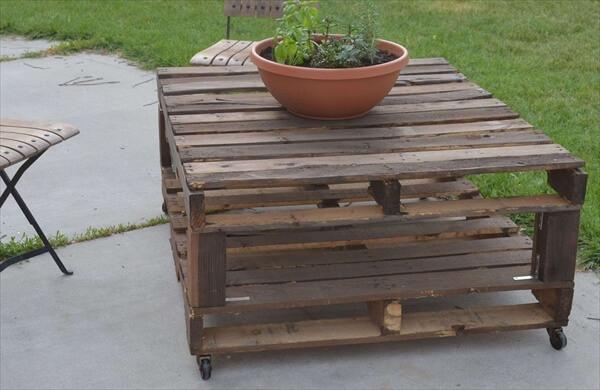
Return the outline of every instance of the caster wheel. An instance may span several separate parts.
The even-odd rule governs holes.
[[[167,207],[165,202],[163,202],[161,207],[163,212],[163,213],[167,214],[168,212]]]
[[[212,370],[211,360],[208,358],[201,358],[203,359],[199,359],[199,367],[201,374],[202,380],[206,380],[210,379]]]
[[[550,343],[554,349],[559,350],[564,349],[567,345],[567,338],[562,329],[563,328],[557,328],[555,329],[548,329],[548,331]]]

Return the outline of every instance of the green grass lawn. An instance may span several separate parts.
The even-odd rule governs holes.
[[[378,4],[381,17],[379,36],[405,44],[412,57],[445,57],[471,79],[505,102],[531,123],[547,132],[553,139],[587,161],[587,170],[590,174],[586,204],[583,211],[581,258],[587,265],[600,264],[600,2],[596,1],[405,1],[379,0]],[[0,4],[0,32],[4,34],[15,33],[35,38],[48,37],[73,42],[61,46],[59,51],[66,52],[89,48],[113,50],[149,69],[159,66],[184,66],[195,52],[224,37],[224,23],[222,0],[114,1],[20,1],[2,0]],[[481,176],[474,178],[487,195],[530,194],[548,190],[543,174],[507,174]],[[274,24],[272,20],[234,19],[232,38],[254,40],[273,35]],[[350,21],[351,10],[361,1],[341,0],[321,0],[322,12]]]

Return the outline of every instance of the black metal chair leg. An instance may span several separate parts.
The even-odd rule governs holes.
[[[30,161],[38,158],[42,154],[39,154],[25,162],[20,168],[12,181],[4,171],[0,171],[0,175],[5,183],[7,187],[2,195],[2,203],[5,201],[8,195],[4,196],[7,191],[12,195],[29,222],[34,228],[39,237],[44,244],[44,248],[22,255],[9,259],[3,262],[4,267],[0,268],[0,271],[9,265],[41,253],[49,252],[56,264],[64,275],[71,275],[74,273],[66,269],[66,268],[56,253],[39,225],[28,208],[24,201],[15,187],[16,182],[21,176],[25,169],[31,165]],[[27,163],[27,167],[23,168]]]
[[[26,160],[19,168],[11,180],[5,172],[2,170],[3,176],[2,178],[7,186],[0,196],[0,206],[1,208],[8,197],[12,190],[23,174],[38,158],[42,156],[45,151],[43,151]]]

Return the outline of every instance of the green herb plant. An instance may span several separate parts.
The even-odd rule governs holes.
[[[278,20],[279,24],[277,28],[273,54],[275,61],[283,64],[319,68],[350,68],[371,65],[391,60],[390,56],[383,53],[379,53],[375,45],[376,41],[377,12],[373,1],[364,1],[365,6],[358,23],[347,25],[346,35],[332,35],[330,30],[338,24],[330,17],[321,17],[315,1],[309,0],[288,0],[284,6],[282,18]],[[320,39],[315,40],[313,35],[321,30]]]
[[[318,19],[319,11],[315,1],[295,1],[293,0],[285,2],[283,10],[283,16],[279,21],[279,25],[277,29],[277,35],[280,39],[280,41],[275,40],[274,56],[277,62],[292,65],[301,65],[307,62],[315,50],[316,44],[311,38],[312,33],[317,29],[319,23]]]

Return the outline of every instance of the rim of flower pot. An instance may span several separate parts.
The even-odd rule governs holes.
[[[397,58],[391,61],[381,64],[350,68],[313,68],[298,66],[288,65],[269,60],[259,54],[268,47],[272,45],[273,38],[268,38],[254,43],[251,52],[251,61],[260,69],[284,76],[307,79],[337,80],[366,78],[375,77],[396,71],[408,62],[408,52],[406,48],[401,45],[394,42],[381,39],[376,40],[378,49],[383,50],[387,47],[392,47],[401,50],[402,54]],[[393,54],[398,55],[395,49]]]

